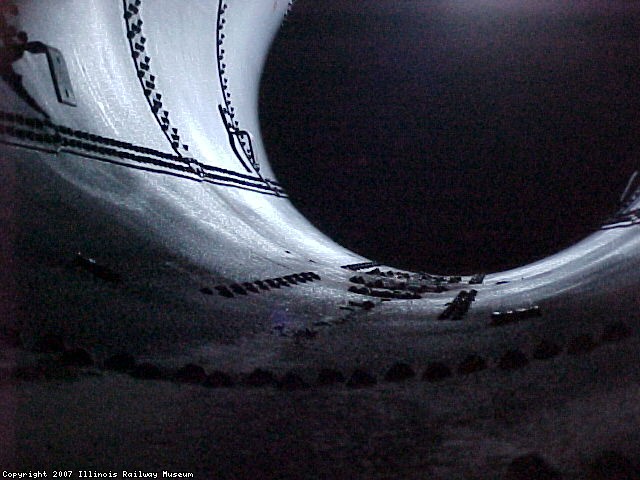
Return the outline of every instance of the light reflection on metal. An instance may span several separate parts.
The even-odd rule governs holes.
[[[272,33],[292,4],[259,0],[234,0],[233,7],[221,0],[199,0],[197,12],[168,0],[147,1],[127,0],[117,4],[72,0],[62,3],[54,24],[34,10],[24,18],[31,37],[49,36],[45,43],[59,46],[68,57],[69,78],[73,79],[78,105],[74,110],[44,101],[43,108],[52,110],[55,121],[40,122],[32,105],[21,106],[20,115],[4,103],[0,109],[0,141],[42,152],[44,161],[51,161],[51,169],[77,188],[88,190],[99,183],[105,202],[113,200],[113,205],[127,205],[140,214],[136,220],[161,217],[162,223],[140,226],[145,235],[162,237],[173,250],[229,277],[254,278],[253,269],[263,269],[264,279],[273,275],[268,269],[303,271],[299,262],[317,261],[318,268],[335,268],[332,279],[336,280],[346,273],[340,266],[355,270],[374,265],[365,259],[336,245],[306,222],[285,199],[272,198],[283,193],[276,182],[263,178],[270,169],[252,110],[241,101],[259,86],[253,75],[244,76],[245,59],[260,64],[262,50],[252,56],[234,55],[240,50],[270,43]],[[495,287],[500,296],[545,289],[597,269],[622,252],[633,254],[639,246],[631,240],[635,230],[619,228],[640,224],[640,210],[629,204],[632,209],[587,239],[577,245],[541,261],[506,272],[486,276],[484,288],[503,280],[511,283]],[[97,46],[95,27],[78,21],[93,8],[104,17],[101,54],[106,58],[86,55],[86,48]],[[151,67],[162,73],[164,93],[174,101],[171,122],[165,104],[167,99],[154,88]],[[30,77],[33,97],[42,100],[52,85]],[[205,49],[190,40],[206,35],[219,41]],[[241,63],[231,86],[227,77],[228,61]],[[638,174],[629,181],[622,198],[624,204],[637,196],[631,193]],[[211,105],[209,112],[181,93],[191,88],[200,102]],[[211,18],[198,24],[200,11],[209,11]],[[51,155],[52,151],[66,155],[64,164]],[[195,148],[184,149],[181,132]],[[180,119],[180,132],[174,132],[173,118]],[[141,4],[145,9],[143,37],[140,10]],[[97,162],[71,161],[77,157],[90,158]],[[296,257],[283,254],[284,250],[297,251]],[[136,186],[122,194],[123,184]],[[242,126],[235,109],[242,108]],[[188,217],[190,229],[179,222]],[[208,129],[195,130],[196,122]],[[239,95],[232,99],[231,88]],[[224,14],[231,7],[233,16]],[[106,108],[91,110],[98,104]],[[326,292],[318,287],[319,297]]]
[[[630,194],[635,181],[637,178],[639,172],[636,169],[630,177],[624,190],[620,198],[620,203],[623,205],[627,204],[627,202],[632,202],[638,194],[636,189],[638,188],[637,185],[632,195],[628,195]]]
[[[619,214],[612,217],[605,222],[606,223],[600,228],[604,230],[608,229],[623,228],[629,227],[640,224],[640,209],[636,209],[628,212]]]
[[[227,107],[220,105],[218,107],[224,125],[229,137],[229,143],[234,153],[247,172],[252,172],[248,165],[249,163],[257,173],[260,169],[255,159],[253,145],[250,133],[237,127],[237,121],[234,121]]]
[[[220,88],[222,92],[223,101],[224,105],[219,104],[218,107],[222,121],[227,132],[230,145],[236,157],[247,171],[250,172],[249,164],[259,176],[260,166],[256,158],[255,152],[250,132],[241,128],[239,122],[236,117],[237,113],[232,103],[232,95],[230,88],[229,80],[226,74],[226,52],[224,47],[226,36],[224,32],[227,20],[226,15],[229,5],[226,0],[219,0],[217,13],[216,30],[216,55],[218,70]]]

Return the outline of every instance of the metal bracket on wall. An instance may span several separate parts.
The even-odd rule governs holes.
[[[68,71],[64,57],[61,51],[56,48],[47,45],[41,42],[29,42],[26,46],[27,51],[34,54],[43,53],[46,55],[48,62],[51,75],[59,102],[71,106],[76,106],[76,102]]]

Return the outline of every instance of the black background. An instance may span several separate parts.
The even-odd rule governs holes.
[[[276,39],[266,65],[260,96],[261,126],[271,164],[295,205],[322,231],[357,253],[399,267],[443,273],[467,273],[505,269],[548,255],[590,234],[617,206],[617,200],[630,174],[640,165],[638,137],[640,130],[640,9],[637,2],[575,2],[564,8],[555,3],[502,2],[338,1],[298,0]]]

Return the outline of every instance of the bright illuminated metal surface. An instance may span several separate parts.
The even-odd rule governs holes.
[[[31,39],[59,48],[66,58],[78,105],[72,108],[57,101],[44,59],[28,54],[14,64],[29,92],[48,114],[52,124],[150,149],[188,164],[192,159],[205,167],[219,168],[221,186],[200,182],[196,172],[184,168],[180,173],[194,181],[159,173],[146,173],[105,162],[102,153],[57,144],[58,156],[36,154],[42,167],[108,207],[114,206],[116,216],[126,217],[131,227],[145,237],[160,241],[171,253],[184,257],[213,273],[230,278],[253,278],[271,274],[274,269],[284,272],[301,270],[314,260],[331,274],[337,266],[366,260],[343,249],[314,229],[283,197],[263,194],[274,193],[269,182],[276,182],[261,141],[257,113],[257,93],[261,70],[270,43],[289,6],[287,2],[255,2],[193,1],[188,7],[172,1],[113,3],[81,0],[64,2],[54,10],[42,8],[38,2],[21,2],[18,23]],[[519,281],[499,291],[501,299],[530,290],[534,296],[547,296],[542,291],[561,290],[565,282],[578,283],[581,277],[608,275],[603,267],[614,255],[620,261],[636,254],[635,228],[596,233],[577,245],[540,262],[508,272],[490,275],[486,281]],[[2,96],[2,110],[36,117],[12,91]],[[250,142],[255,165],[251,165],[239,143]],[[242,189],[260,186],[261,195]],[[7,155],[21,157],[22,153],[7,149]],[[23,168],[36,168],[37,162],[26,162]],[[87,237],[106,233],[87,231]],[[172,146],[172,132],[180,139]],[[131,162],[137,168],[148,166]]]
[[[294,327],[309,326],[320,318],[331,322],[347,315],[337,307],[362,297],[346,292],[351,272],[339,267],[369,261],[339,246],[316,229],[295,210],[278,186],[262,143],[257,113],[258,82],[268,48],[290,4],[284,1],[244,0],[192,0],[187,3],[168,0],[68,0],[56,3],[56,8],[42,8],[42,1],[20,1],[16,26],[34,40],[58,49],[65,58],[77,106],[58,103],[45,58],[27,53],[12,65],[27,91],[49,118],[34,109],[15,90],[0,82],[0,109],[3,113],[0,176],[4,200],[4,250],[11,252],[11,281],[5,281],[5,308],[36,331],[63,323],[67,333],[108,351],[125,347],[157,359],[196,353],[213,361],[233,351],[240,370],[272,357],[264,352],[259,335],[235,346],[216,347],[216,342],[228,342],[270,332],[274,318],[283,318]],[[487,276],[472,310],[477,320],[494,310],[555,301],[578,305],[584,298],[637,285],[639,238],[636,226],[596,232],[573,247],[530,265]],[[495,348],[494,337],[468,338],[468,334],[484,330],[485,324],[425,324],[424,319],[434,317],[454,295],[428,294],[421,300],[382,303],[368,317],[375,325],[398,326],[426,335],[418,348],[452,352],[465,342]],[[227,299],[216,294],[204,297],[200,288],[272,278],[307,271],[319,272],[323,281]],[[87,277],[69,265],[77,251],[96,259],[121,274],[126,281],[118,289]],[[318,357],[346,355],[354,346],[335,340],[334,350],[317,353]],[[380,345],[393,340],[380,336]]]

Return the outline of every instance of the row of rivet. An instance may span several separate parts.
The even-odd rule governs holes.
[[[250,292],[255,293],[260,293],[260,291],[267,291],[273,288],[278,289],[282,287],[290,287],[299,283],[306,283],[322,279],[319,275],[313,272],[303,272],[303,273],[287,275],[281,277],[277,277],[264,280],[259,280],[251,282],[235,283],[228,285],[219,285],[215,287],[221,297],[232,298],[236,295],[246,295]],[[204,294],[209,295],[213,294],[213,290],[208,287],[203,287],[200,291]]]

